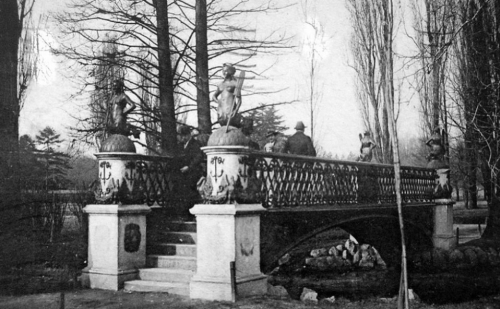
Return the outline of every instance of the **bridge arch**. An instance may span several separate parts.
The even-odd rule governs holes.
[[[395,265],[400,263],[400,236],[397,210],[395,206],[391,209],[386,208],[384,212],[379,209],[353,209],[349,211],[334,209],[318,212],[311,211],[302,213],[281,211],[264,214],[261,219],[261,262],[262,270],[267,273],[274,268],[281,257],[312,238],[322,233],[337,227],[342,229],[353,236],[361,244],[366,243],[375,247],[388,265]],[[408,252],[428,249],[432,247],[432,227],[421,219],[433,211],[429,204],[428,207],[423,207],[418,210],[414,209],[412,213],[404,217],[406,243]]]

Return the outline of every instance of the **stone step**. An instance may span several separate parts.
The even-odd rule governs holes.
[[[195,221],[172,221],[168,223],[166,227],[168,231],[177,232],[191,232],[196,233],[197,229]]]
[[[164,268],[176,269],[189,270],[196,271],[196,257],[177,256],[161,255],[151,254],[153,255],[148,255],[146,259],[146,263],[147,267]]]
[[[134,280],[130,281],[126,281],[124,284],[124,288],[126,291],[147,292],[159,292],[180,295],[185,296],[189,296],[189,283],[171,282],[146,281],[143,280]]]
[[[173,269],[165,268],[145,268],[143,269],[139,269],[139,279],[146,281],[171,282],[184,282],[189,283],[191,278],[195,273],[194,271],[190,270]]]
[[[197,234],[193,232],[163,232],[159,236],[159,238],[165,240],[163,241],[167,243],[180,244],[196,244],[197,236]]]
[[[170,255],[185,256],[196,257],[196,244],[186,244],[164,243],[153,243],[148,245],[148,251],[155,254],[160,255]]]

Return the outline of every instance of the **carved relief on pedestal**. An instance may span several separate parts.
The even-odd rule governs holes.
[[[98,203],[120,203],[125,204],[142,203],[144,199],[143,191],[138,184],[137,177],[137,173],[136,169],[138,164],[134,161],[128,160],[111,159],[109,160],[100,160],[99,165],[99,179],[98,186],[94,191],[96,199]]]
[[[221,204],[230,203],[257,203],[261,201],[261,196],[260,189],[261,185],[260,181],[251,175],[248,157],[237,153],[224,153],[226,154],[209,155],[208,160],[207,177],[203,177],[198,183],[198,190],[205,203]]]

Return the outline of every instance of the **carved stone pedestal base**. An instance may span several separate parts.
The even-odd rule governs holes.
[[[82,285],[86,287],[110,290],[118,290],[122,288],[125,281],[137,278],[138,268],[144,267],[146,258],[145,248],[146,244],[146,214],[150,212],[149,206],[141,205],[114,205],[87,205],[84,210],[89,216],[88,262],[88,266],[82,271]]]
[[[260,272],[260,213],[265,210],[260,204],[221,204],[217,205],[209,204],[196,205],[189,211],[196,216],[197,226],[197,272],[190,284],[190,297],[210,300],[235,301],[236,297],[255,295],[264,295],[267,291],[267,277]],[[230,263],[235,262],[235,282],[232,281]]]

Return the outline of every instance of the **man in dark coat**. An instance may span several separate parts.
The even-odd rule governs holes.
[[[302,121],[298,121],[295,127],[296,133],[290,137],[288,139],[285,145],[285,153],[300,155],[311,156],[316,156],[316,152],[310,137],[304,134],[305,126]]]
[[[241,123],[241,130],[243,134],[249,138],[249,145],[248,145],[251,149],[258,150],[260,149],[259,144],[254,141],[251,139],[251,135],[253,132],[253,120],[248,118],[242,118]]]
[[[180,125],[177,131],[178,133],[178,148],[180,172],[187,178],[197,178],[192,180],[195,188],[196,183],[201,176],[201,170],[202,172],[201,164],[203,160],[203,153],[201,149],[201,144],[199,141],[192,137],[190,128],[185,125]]]
[[[179,170],[180,174],[179,185],[176,193],[180,194],[182,200],[194,202],[194,203],[199,202],[200,197],[197,191],[196,186],[197,182],[203,175],[203,169],[202,165],[204,154],[201,149],[201,143],[191,135],[191,129],[185,125],[180,125],[177,130],[178,136],[176,166]],[[194,205],[190,205],[191,208]]]

